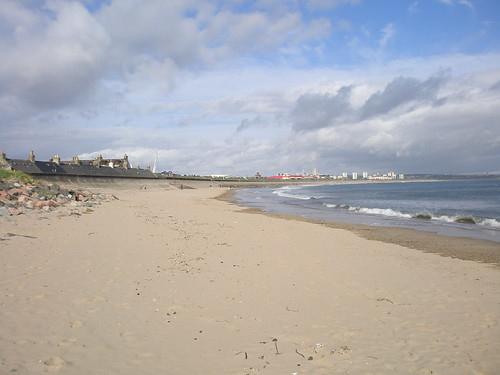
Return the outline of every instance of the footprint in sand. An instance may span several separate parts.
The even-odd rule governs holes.
[[[83,324],[81,321],[77,320],[70,322],[70,327],[73,328],[81,328]]]
[[[59,346],[64,347],[68,347],[74,345],[77,341],[77,339],[75,338],[66,338],[68,339],[63,339],[63,340],[59,342]]]
[[[54,372],[56,372],[60,370],[64,367],[65,363],[65,362],[61,357],[55,356],[43,361],[43,363],[47,371]]]

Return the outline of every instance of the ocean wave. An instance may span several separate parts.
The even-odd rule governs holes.
[[[489,218],[478,218],[470,216],[463,216],[433,215],[430,213],[418,213],[414,214],[406,213],[391,209],[357,207],[344,204],[335,204],[325,203],[322,205],[328,208],[343,209],[356,213],[375,215],[398,218],[438,221],[447,223],[475,225],[476,224],[497,229],[500,229],[500,221]]]
[[[432,216],[431,219],[434,220],[450,223],[469,224],[476,224],[480,222],[475,218],[471,216],[453,216],[441,215],[439,216]]]
[[[499,221],[495,219],[487,218],[488,219],[483,219],[477,223],[479,224],[479,225],[492,227],[495,228],[500,228],[500,223]]]
[[[303,186],[291,185],[286,185],[288,186],[283,186],[278,189],[277,190],[277,191],[282,190],[296,190],[301,188]]]
[[[411,218],[412,218],[412,215],[398,211],[390,209],[370,208],[360,208],[356,211],[358,212],[366,214],[370,214],[386,216],[390,217]]]
[[[351,206],[344,204],[332,204],[324,203],[323,205],[328,208],[346,209],[349,211],[359,213],[375,215],[379,215],[391,217],[409,218],[413,217],[409,214],[390,209],[372,208],[368,208]]]
[[[295,190],[296,190],[304,186],[284,186],[284,187],[274,190],[272,193],[277,195],[281,197],[304,200],[312,200],[325,198],[322,196],[310,196],[302,194],[293,194],[289,192]]]
[[[308,195],[292,194],[288,193],[282,190],[276,190],[272,193],[282,197],[290,198],[294,199],[307,200],[313,199],[315,197],[307,196]],[[289,190],[291,189],[287,189],[285,190]]]
[[[439,216],[431,216],[431,218],[432,220],[441,221],[449,223],[454,223],[455,221],[458,217],[457,216],[453,216],[441,215]]]

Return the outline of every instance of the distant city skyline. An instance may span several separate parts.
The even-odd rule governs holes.
[[[138,0],[26,1],[3,0],[0,9],[0,43],[2,50],[0,69],[0,150],[15,158],[25,158],[31,149],[45,161],[56,154],[67,160],[76,155],[87,159],[99,154],[118,159],[126,153],[134,165],[155,165],[157,169],[189,174],[271,175],[280,171],[312,170],[356,173],[395,170],[402,173],[465,173],[500,172],[500,2],[493,0],[396,0],[380,2],[368,0],[218,1],[180,0],[143,2]],[[124,20],[133,19],[133,26]]]

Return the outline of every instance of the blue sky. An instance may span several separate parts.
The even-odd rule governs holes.
[[[4,0],[0,9],[0,48],[5,52],[0,64],[0,148],[13,157],[24,157],[32,148],[42,160],[57,152],[67,159],[76,154],[86,158],[101,153],[110,157],[127,153],[135,165],[149,165],[158,152],[162,169],[183,173],[268,174],[316,169],[329,174],[350,170],[456,173],[500,171],[500,2],[481,0],[432,0],[388,1],[366,0],[216,1],[182,0],[118,1]]]

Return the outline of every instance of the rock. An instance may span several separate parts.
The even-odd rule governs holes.
[[[84,202],[88,200],[88,196],[87,198],[86,196],[82,194],[78,194],[76,197],[77,202],[78,201],[80,201]]]
[[[8,211],[9,215],[14,216],[21,215],[23,212],[20,210],[16,208],[12,207],[8,208]]]
[[[57,207],[58,205],[56,201],[52,200],[48,200],[47,202],[47,206],[52,207]]]
[[[49,185],[49,190],[56,192],[59,192],[61,190],[60,186],[56,184],[51,184],[53,185]]]
[[[115,199],[119,199],[111,194],[107,195],[94,193],[90,191],[78,190],[74,191],[64,189],[56,184],[38,183],[33,185],[28,183],[0,181],[0,207],[2,210],[0,216],[17,215],[24,214],[23,210],[40,209],[46,211],[50,211],[56,207],[69,205],[73,207],[85,207],[84,213],[94,212],[91,207],[101,204],[102,201]]]
[[[29,199],[29,197],[25,195],[22,195],[18,197],[17,201],[20,203],[24,203],[28,201]]]
[[[474,218],[470,217],[460,217],[455,220],[456,223],[471,224],[476,224],[476,222]]]
[[[0,199],[0,206],[13,207],[15,207],[17,205],[16,202],[13,202],[6,199],[4,200]]]
[[[38,209],[40,209],[44,207],[45,205],[46,207],[46,202],[41,200],[39,200],[34,202],[34,207]]]
[[[25,191],[23,189],[19,188],[12,188],[7,191],[8,195],[13,196],[18,196],[25,193]]]
[[[423,214],[421,213],[416,215],[415,214],[414,218],[424,220],[431,220],[432,218],[433,217],[429,214],[425,214],[425,213]]]

